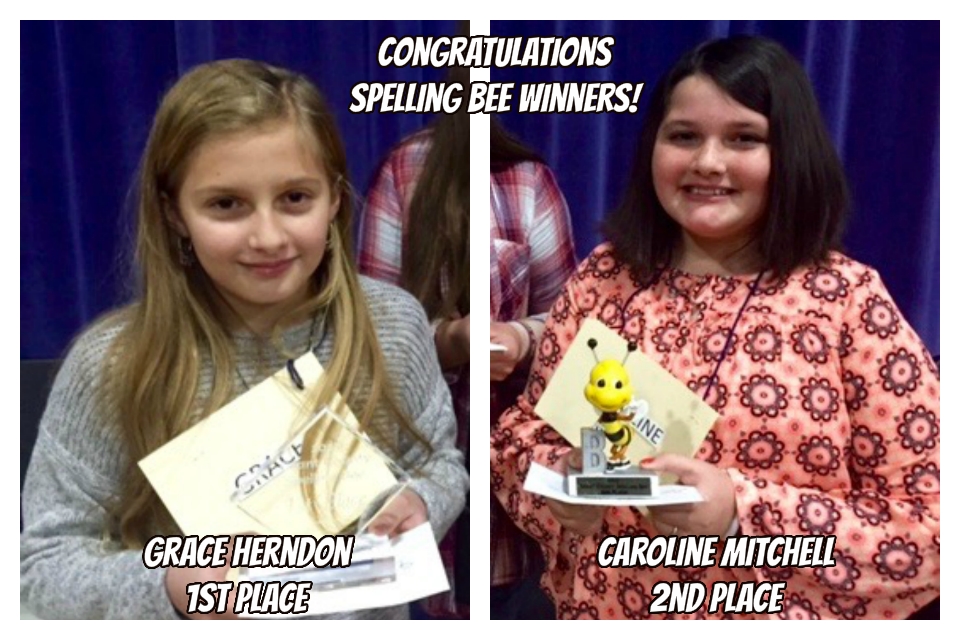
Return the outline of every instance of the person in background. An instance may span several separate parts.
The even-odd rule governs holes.
[[[569,211],[552,172],[535,154],[505,132],[496,119],[491,119],[491,146],[490,179],[491,203],[490,230],[491,243],[490,264],[491,310],[490,342],[502,348],[491,352],[491,418],[494,422],[523,390],[548,311],[576,266]],[[519,619],[554,618],[554,609],[537,584],[543,565],[542,556],[535,542],[515,526],[506,516],[498,501],[491,499],[491,616],[496,619],[514,618]]]
[[[404,139],[382,163],[369,191],[361,221],[359,245],[359,267],[361,272],[376,279],[403,287],[419,300],[432,324],[437,354],[452,396],[458,425],[458,447],[468,457],[469,424],[469,252],[469,121],[464,98],[461,110],[438,117],[433,125]],[[424,615],[437,618],[469,618],[469,519],[466,510],[440,547],[454,588],[451,592],[430,598],[421,604]],[[447,81],[467,86],[468,69],[454,68]]]

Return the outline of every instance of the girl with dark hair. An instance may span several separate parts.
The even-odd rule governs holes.
[[[584,261],[550,314],[525,395],[501,419],[492,438],[493,485],[513,520],[539,541],[548,559],[544,582],[562,617],[647,618],[665,615],[650,613],[653,585],[668,582],[785,582],[783,609],[765,615],[776,618],[904,618],[939,596],[939,372],[917,336],[903,320],[876,272],[837,251],[847,200],[844,176],[804,71],[780,45],[754,36],[708,42],[685,55],[659,84],[644,122],[632,181],[622,205],[605,221],[607,240]],[[579,452],[532,411],[583,320],[596,317],[631,341],[714,407],[720,416],[693,459],[668,454],[640,461],[649,470],[671,473],[703,494],[702,503],[638,510],[562,504],[523,492],[522,485],[531,461],[562,470],[579,465]],[[683,568],[600,568],[596,552],[605,536],[834,536],[833,567]],[[722,617],[704,607],[683,617]]]

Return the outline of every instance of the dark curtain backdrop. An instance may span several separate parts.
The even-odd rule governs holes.
[[[347,150],[352,182],[358,192],[363,194],[379,161],[398,140],[428,123],[433,116],[416,114],[350,114],[351,88],[358,82],[441,81],[444,70],[380,68],[375,57],[381,40],[389,35],[453,35],[456,25],[453,21],[325,22],[170,22],[82,23],[60,22],[21,22],[21,194],[21,359],[60,357],[74,335],[101,312],[126,300],[130,273],[123,256],[128,253],[132,215],[129,194],[154,113],[163,94],[180,74],[196,64],[220,58],[255,58],[305,73],[321,88],[336,115]]]
[[[503,124],[540,153],[556,173],[571,209],[578,255],[582,257],[599,242],[598,221],[617,204],[629,174],[641,119],[655,84],[683,52],[708,39],[742,33],[764,35],[780,42],[799,59],[812,79],[823,114],[846,169],[853,197],[852,215],[844,241],[848,254],[877,268],[902,311],[933,353],[939,353],[940,286],[939,167],[940,26],[938,22],[633,22],[604,21],[578,22],[492,22],[491,33],[502,36],[615,35],[612,64],[604,68],[527,68],[491,69],[492,82],[586,82],[601,81],[645,83],[637,114],[501,114]]]

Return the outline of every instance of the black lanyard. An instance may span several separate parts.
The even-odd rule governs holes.
[[[705,402],[718,378],[718,372],[729,352],[736,328],[744,312],[749,301],[755,294],[761,279],[765,272],[761,271],[756,277],[752,283],[748,294],[737,312],[734,322],[730,328],[723,348],[708,382],[707,386],[702,398]]]

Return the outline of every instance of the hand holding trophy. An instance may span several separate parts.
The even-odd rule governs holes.
[[[527,490],[568,504],[652,506],[696,502],[704,499],[695,487],[677,484],[678,476],[672,468],[649,468],[641,460],[671,454],[693,459],[705,436],[718,417],[717,413],[695,393],[642,351],[637,344],[628,341],[596,319],[588,318],[583,323],[535,407],[535,412],[580,452],[582,466],[568,465],[560,472],[533,464],[524,485]]]

